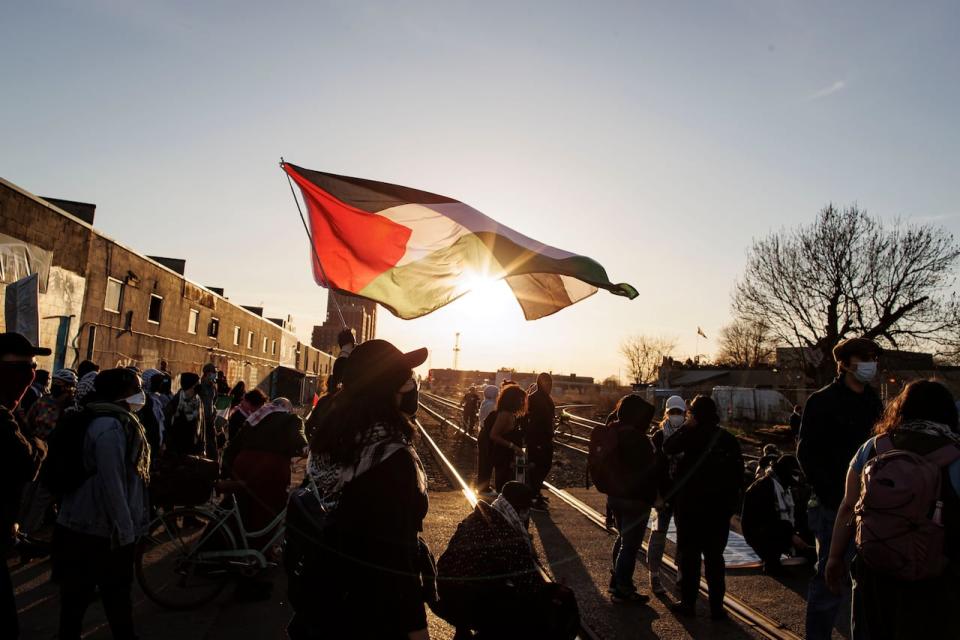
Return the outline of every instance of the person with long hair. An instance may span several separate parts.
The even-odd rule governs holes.
[[[696,396],[690,404],[688,419],[677,433],[664,443],[663,450],[667,455],[684,454],[678,465],[674,504],[674,513],[677,531],[677,563],[679,567],[681,600],[671,608],[679,615],[693,616],[700,582],[702,556],[705,575],[708,586],[711,618],[720,621],[727,617],[723,607],[725,591],[725,563],[723,553],[727,543],[731,518],[736,511],[743,482],[743,459],[738,441],[730,432],[720,427],[717,406],[709,396]]]
[[[845,493],[839,508],[833,532],[833,542],[825,571],[827,585],[835,593],[841,593],[848,575],[853,577],[852,627],[856,636],[876,639],[897,638],[960,638],[960,619],[953,611],[960,600],[960,432],[957,409],[952,394],[944,385],[932,380],[913,381],[890,403],[875,428],[875,436],[866,441],[854,455],[847,473]],[[853,539],[857,522],[870,529],[863,521],[872,507],[865,472],[870,461],[885,452],[900,450],[921,456],[940,469],[940,493],[933,496],[934,503],[921,518],[930,520],[936,530],[942,526],[943,542],[941,548],[927,548],[925,560],[940,564],[942,571],[931,577],[908,580],[877,567],[879,558],[872,554],[874,567],[867,561],[865,548],[858,549],[848,573],[846,550]],[[891,557],[892,565],[901,565],[905,557],[896,555],[903,547],[888,531],[880,552]],[[901,513],[893,514],[911,529],[923,531],[925,523],[914,523],[906,512],[918,498],[912,490],[912,499],[897,506]],[[883,473],[874,465],[870,473]]]
[[[490,456],[494,470],[495,488],[499,493],[505,483],[515,478],[514,462],[517,455],[523,455],[521,434],[518,426],[519,417],[525,409],[526,395],[522,388],[514,384],[502,387],[497,403],[496,417],[490,431],[489,440]]]
[[[229,392],[231,399],[230,409],[232,409],[240,404],[243,400],[246,390],[246,383],[241,378],[233,387]]]
[[[413,427],[411,419],[417,409],[416,382],[412,370],[427,360],[426,348],[404,353],[385,340],[370,340],[356,347],[344,367],[342,384],[311,440],[306,481],[323,500],[335,523],[337,547],[330,550],[331,561],[316,569],[317,574],[299,577],[311,585],[310,607],[296,609],[287,631],[293,640],[349,637],[415,640],[428,638],[421,577],[421,548],[418,535],[428,508],[425,471],[412,445]],[[375,606],[377,615],[371,615],[371,604]]]

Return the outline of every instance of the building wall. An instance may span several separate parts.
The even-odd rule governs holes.
[[[63,356],[65,366],[75,366],[82,359],[93,359],[104,368],[133,365],[143,368],[158,367],[163,360],[173,375],[185,371],[199,372],[205,362],[212,362],[225,372],[231,384],[242,378],[250,388],[260,385],[279,364],[314,378],[329,368],[329,356],[297,341],[294,334],[271,322],[186,279],[161,264],[97,233],[90,225],[7,182],[0,180],[0,233],[52,253],[49,274],[39,296],[41,323],[40,344],[54,348],[63,317],[69,319],[68,346]],[[120,281],[123,293],[118,310],[104,308],[109,278]],[[150,320],[149,313],[152,294],[163,298],[158,323]],[[52,369],[56,355],[39,359],[39,367]],[[191,309],[197,313],[196,331],[190,332]],[[213,319],[217,321],[216,335],[210,335]],[[235,344],[235,327],[240,327],[239,344]],[[0,285],[0,305],[6,288]],[[6,323],[0,316],[0,329]]]

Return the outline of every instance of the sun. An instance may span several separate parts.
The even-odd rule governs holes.
[[[488,320],[494,318],[503,318],[504,314],[516,310],[516,302],[506,282],[501,278],[496,278],[477,273],[465,274],[463,288],[469,292],[454,303],[468,320]]]

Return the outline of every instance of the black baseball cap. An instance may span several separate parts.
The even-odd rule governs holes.
[[[377,385],[387,382],[402,385],[411,370],[426,362],[428,352],[425,347],[406,353],[401,351],[388,341],[375,339],[361,343],[350,354],[347,360],[343,378],[344,387],[355,386]]]
[[[47,356],[51,354],[50,348],[35,347],[31,343],[24,335],[14,332],[7,332],[0,334],[0,355],[38,356]]]

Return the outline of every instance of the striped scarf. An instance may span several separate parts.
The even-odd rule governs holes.
[[[427,486],[426,475],[421,462],[416,452],[409,442],[386,423],[377,423],[358,433],[354,441],[356,453],[352,463],[344,464],[334,460],[328,452],[317,455],[311,454],[308,460],[306,470],[310,480],[315,486],[318,494],[326,502],[336,504],[345,485],[382,462],[401,449],[406,449],[414,459],[418,470],[418,484],[420,489],[425,492]]]

